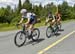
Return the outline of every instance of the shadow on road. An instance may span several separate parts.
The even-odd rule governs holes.
[[[46,39],[42,38],[40,39],[39,39],[36,41],[32,41],[32,40],[26,43],[25,46],[30,44],[34,45],[39,43],[43,41],[44,40]]]
[[[56,34],[51,34],[53,35],[46,37],[49,38],[56,36],[56,37],[61,35],[61,33],[54,33]]]
[[[63,29],[59,29],[60,32],[61,30],[61,32],[65,30]]]
[[[55,35],[56,37],[61,35],[61,33],[56,33]]]

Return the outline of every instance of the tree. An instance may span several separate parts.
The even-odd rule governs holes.
[[[32,9],[32,5],[29,0],[27,0],[23,3],[23,7],[21,8],[24,8],[28,10],[29,11],[33,10]]]
[[[59,5],[59,8],[58,8],[60,12],[62,15],[62,20],[68,20],[66,19],[70,18],[70,13],[68,4],[65,0],[62,5]]]
[[[52,3],[54,2],[51,3],[46,5],[47,11],[48,12],[52,12],[54,14],[56,11],[56,6]]]
[[[75,3],[73,7],[73,12],[75,12]]]
[[[19,13],[22,7],[21,0],[19,0],[18,8],[17,13]]]
[[[43,9],[41,3],[38,7],[38,14],[41,18],[43,13],[42,11]]]
[[[38,6],[34,6],[33,8],[33,12],[37,15],[39,15],[39,7]]]
[[[73,19],[75,19],[75,4],[74,4],[72,12],[73,12],[72,16],[73,14]]]
[[[1,8],[0,11],[0,22],[2,23],[6,23],[6,21],[9,25],[11,23],[12,17],[12,11],[10,6],[7,6],[7,8]]]

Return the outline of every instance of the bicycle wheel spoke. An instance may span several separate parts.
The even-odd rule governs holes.
[[[24,42],[24,38],[23,34],[20,34],[20,36],[18,36],[16,40],[18,44],[22,44],[23,40]]]
[[[51,37],[52,33],[52,29],[49,27],[47,27],[46,34],[46,35],[48,38]]]
[[[37,40],[39,38],[40,32],[38,29],[35,29],[32,33],[32,40]]]

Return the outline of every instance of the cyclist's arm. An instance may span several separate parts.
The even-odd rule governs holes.
[[[60,19],[61,19],[60,15],[59,18]]]
[[[46,22],[47,23],[49,19],[47,16],[45,23]]]
[[[53,20],[55,20],[55,16],[53,14]]]
[[[28,24],[30,22],[30,18],[27,18],[27,20],[26,24]]]
[[[18,23],[21,24],[23,22],[24,18],[21,18],[20,22]]]
[[[61,19],[61,14],[58,15],[59,19]]]
[[[49,22],[49,18],[47,16],[45,23],[45,25]]]

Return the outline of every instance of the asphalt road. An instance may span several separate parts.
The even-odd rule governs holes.
[[[46,27],[43,27],[39,28],[41,33],[40,37],[38,41],[34,42],[31,40],[27,40],[27,42],[23,45],[25,46],[19,47],[15,46],[14,41],[14,37],[17,32],[18,31],[12,31],[4,32],[0,32],[0,54],[75,54],[75,22],[73,21],[71,22],[67,22],[69,23],[62,24],[62,31],[59,32],[59,35],[55,36],[50,37],[52,38],[47,38],[46,35]],[[71,34],[70,34],[73,30],[74,32]],[[64,40],[61,40],[62,39]]]

